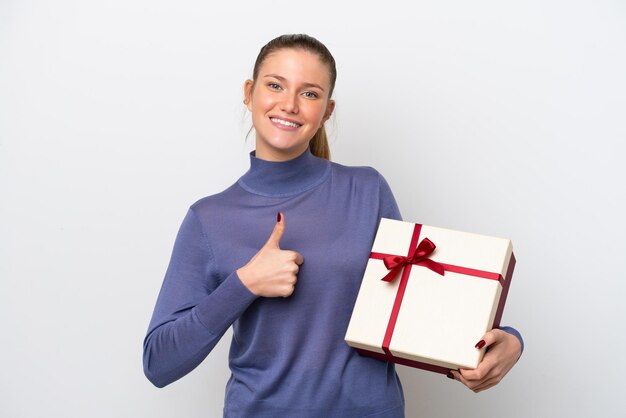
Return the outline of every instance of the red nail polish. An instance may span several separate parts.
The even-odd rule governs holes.
[[[451,371],[449,371],[446,376],[451,379],[454,379],[454,377]]]
[[[475,346],[475,348],[480,349],[481,349],[485,346],[486,342],[484,340],[480,340]]]
[[[278,212],[277,217],[277,222],[280,222],[282,218],[282,216],[280,212]]]

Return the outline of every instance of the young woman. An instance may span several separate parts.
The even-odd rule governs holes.
[[[202,362],[228,328],[234,326],[229,359],[232,375],[226,387],[224,417],[404,417],[404,395],[393,364],[359,356],[343,340],[380,217],[400,219],[400,213],[390,189],[383,177],[371,167],[346,167],[329,161],[329,150],[323,125],[332,113],[336,103],[331,99],[336,77],[335,60],[324,45],[307,35],[283,35],[263,46],[256,61],[252,79],[244,83],[244,102],[251,114],[256,136],[256,151],[250,155],[250,169],[227,190],[194,203],[182,223],[144,344],[144,373],[159,388],[179,379]],[[450,375],[477,392],[497,384],[521,355],[521,336],[510,328],[489,331],[477,345],[490,347],[478,369],[455,371]]]

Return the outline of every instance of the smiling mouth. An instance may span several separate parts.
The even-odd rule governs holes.
[[[296,128],[299,128],[301,125],[294,122],[284,120],[277,118],[270,118],[271,121],[275,123],[277,123],[284,126]]]

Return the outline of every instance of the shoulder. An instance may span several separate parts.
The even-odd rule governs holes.
[[[374,168],[369,166],[346,166],[334,163],[333,168],[337,177],[333,179],[341,191],[355,197],[356,201],[369,202],[370,207],[378,207],[378,215],[381,216],[396,219],[400,219],[401,215],[392,191],[386,180],[380,172]]]
[[[374,168],[369,166],[347,166],[335,162],[331,162],[331,165],[333,172],[336,176],[348,178],[359,182],[370,183],[373,185],[378,185],[384,179],[380,172]]]
[[[194,213],[200,221],[205,220],[211,217],[224,212],[226,210],[226,206],[232,204],[233,198],[237,191],[236,183],[224,190],[220,192],[200,198],[190,205],[190,212]]]
[[[334,172],[336,172],[338,177],[343,177],[349,180],[344,183],[346,188],[352,192],[356,191],[362,195],[366,195],[370,198],[375,199],[377,204],[379,217],[383,217],[395,219],[402,219],[398,206],[392,191],[388,183],[384,177],[379,171],[372,167],[366,166],[345,166],[337,163],[333,163]]]
[[[351,186],[358,186],[359,189],[385,194],[390,194],[391,190],[384,176],[376,169],[370,166],[348,166],[332,162],[332,170],[334,179],[338,182],[344,181]]]

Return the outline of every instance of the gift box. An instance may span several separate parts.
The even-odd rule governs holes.
[[[481,360],[485,350],[474,347],[486,332],[499,326],[515,263],[510,240],[382,218],[380,223],[347,331],[345,341],[363,355],[445,374],[451,369],[475,368]]]

